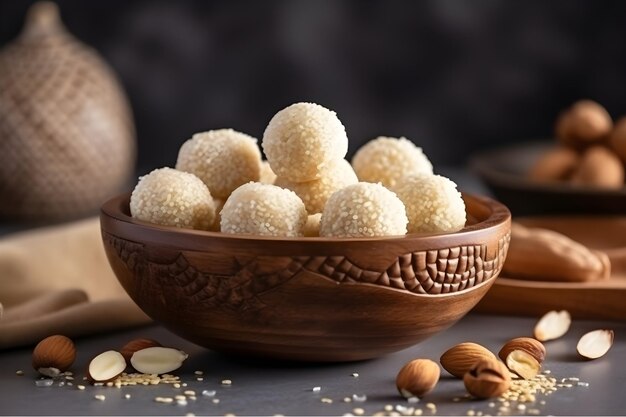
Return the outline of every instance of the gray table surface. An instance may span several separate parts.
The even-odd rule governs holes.
[[[77,340],[78,355],[74,368],[79,383],[90,358],[105,350],[118,348],[127,341],[136,337],[153,337],[164,344],[184,349],[190,357],[176,373],[189,385],[176,390],[170,385],[115,387],[95,387],[88,385],[83,392],[72,386],[35,387],[37,375],[30,367],[30,350],[23,349],[0,353],[0,413],[12,415],[169,415],[223,415],[231,413],[238,415],[341,415],[352,412],[355,407],[362,408],[367,415],[379,412],[388,404],[421,408],[425,416],[434,414],[425,406],[429,401],[437,405],[436,415],[466,415],[469,410],[497,416],[501,404],[496,401],[495,407],[489,407],[490,400],[480,401],[465,399],[463,383],[442,371],[442,378],[433,392],[417,404],[409,404],[397,394],[394,381],[397,372],[405,362],[414,358],[430,358],[436,361],[444,350],[459,342],[474,341],[481,343],[495,352],[510,338],[531,334],[535,321],[531,318],[502,317],[470,314],[450,329],[409,349],[374,360],[352,363],[328,364],[304,364],[271,362],[226,356],[205,349],[185,341],[160,326],[151,326],[128,331]],[[510,412],[499,412],[503,415],[532,413],[536,409],[541,415],[620,415],[626,412],[626,323],[610,322],[575,321],[566,336],[561,339],[547,343],[548,356],[544,366],[557,378],[577,377],[589,383],[588,387],[561,388],[550,396],[538,396],[535,404],[528,404],[526,410],[518,411],[512,403]],[[592,361],[584,361],[577,357],[574,345],[584,332],[597,328],[612,328],[616,333],[616,342],[605,357]],[[186,406],[156,403],[154,397],[180,394],[187,389],[197,391],[197,400],[188,402]],[[217,405],[208,397],[201,395],[202,390],[215,390],[220,401]],[[366,401],[346,403],[342,398],[354,395],[367,397]],[[204,371],[203,381],[196,381],[195,370]],[[222,379],[232,379],[232,387],[221,386]],[[106,401],[95,400],[95,394],[105,394]],[[331,398],[333,403],[322,403],[321,398]],[[25,376],[15,375],[18,369],[24,370]],[[311,391],[316,386],[322,387],[319,393]]]

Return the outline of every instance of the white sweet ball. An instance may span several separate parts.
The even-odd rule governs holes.
[[[444,176],[422,174],[401,179],[394,190],[398,196],[404,203],[409,220],[408,233],[429,233],[452,232],[460,230],[465,226],[466,218],[466,213],[464,201],[454,182]]]
[[[154,170],[141,178],[131,194],[130,205],[131,217],[155,224],[185,228],[190,228],[204,230],[208,230],[215,219],[215,207],[213,199],[206,185],[195,175],[169,168],[163,168]]]
[[[218,129],[194,134],[192,138],[186,141],[180,148],[176,165],[177,169],[192,173],[201,179],[208,187],[213,196],[220,199],[226,199],[237,187],[250,181],[259,181],[261,169],[261,155],[255,138],[231,129]]]
[[[332,195],[329,199],[322,214],[320,229],[320,236],[331,237],[366,237],[400,235],[406,234],[408,221],[403,203],[394,193],[379,184],[361,182],[343,188]]]
[[[358,150],[352,160],[352,165],[360,181],[376,183],[380,182],[391,190],[401,178],[422,173],[433,174],[433,166],[421,149],[404,137],[398,138],[386,137],[382,136],[368,142]]]
[[[224,233],[292,237],[303,236],[305,225],[307,221],[307,213],[304,205],[299,197],[294,192],[272,185],[252,182],[243,185],[235,190],[226,201],[220,213],[221,217],[220,229]]]
[[[280,177],[296,182],[310,181],[319,178],[326,167],[332,162],[344,158],[348,149],[348,140],[344,126],[337,117],[335,113],[317,104],[309,103],[296,103],[278,112],[270,121],[264,133],[262,146],[273,171]]]
[[[342,159],[330,164],[319,179],[305,182],[294,182],[281,177],[277,177],[275,184],[281,187],[289,189],[293,191],[302,199],[309,214],[321,213],[329,197],[336,191],[349,185],[358,183],[358,179],[350,164],[346,160]]]

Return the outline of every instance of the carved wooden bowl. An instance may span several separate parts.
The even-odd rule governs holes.
[[[350,239],[306,238],[266,238],[180,229],[149,224],[131,218],[129,212],[129,194],[110,199],[102,208],[101,219],[103,242],[109,261],[119,280],[130,296],[148,315],[182,337],[216,351],[293,360],[318,361],[346,361],[373,358],[409,347],[450,326],[463,316],[484,296],[500,271],[507,252],[510,235],[510,213],[504,205],[486,198],[464,195],[470,221],[462,231],[449,234]]]

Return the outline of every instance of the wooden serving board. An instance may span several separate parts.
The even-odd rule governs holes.
[[[610,279],[583,283],[568,283],[514,279],[503,276],[498,277],[490,290],[477,306],[474,311],[490,313],[539,316],[550,310],[567,309],[574,318],[626,320],[626,217],[604,216],[600,217],[586,216],[561,216],[559,217],[539,217],[516,219],[514,220],[526,226],[547,228],[564,234],[593,249],[601,250],[608,254],[611,261],[611,274]]]

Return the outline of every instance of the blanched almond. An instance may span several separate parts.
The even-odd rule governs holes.
[[[537,340],[542,341],[546,341],[556,339],[564,335],[568,331],[571,324],[571,317],[568,311],[563,310],[561,311],[551,311],[547,313],[539,320],[534,329],[534,335]]]
[[[90,378],[94,381],[100,382],[112,380],[123,372],[127,366],[124,358],[121,353],[111,350],[102,353],[93,358],[89,365],[88,373]]]
[[[157,347],[151,347],[134,352],[130,360],[132,367],[140,372],[150,374],[161,374],[170,372],[179,368],[188,356],[185,352],[173,348]]]
[[[582,356],[589,359],[595,359],[601,357],[606,354],[613,344],[614,336],[614,332],[611,330],[596,330],[587,333],[581,337],[577,345],[577,351]]]

